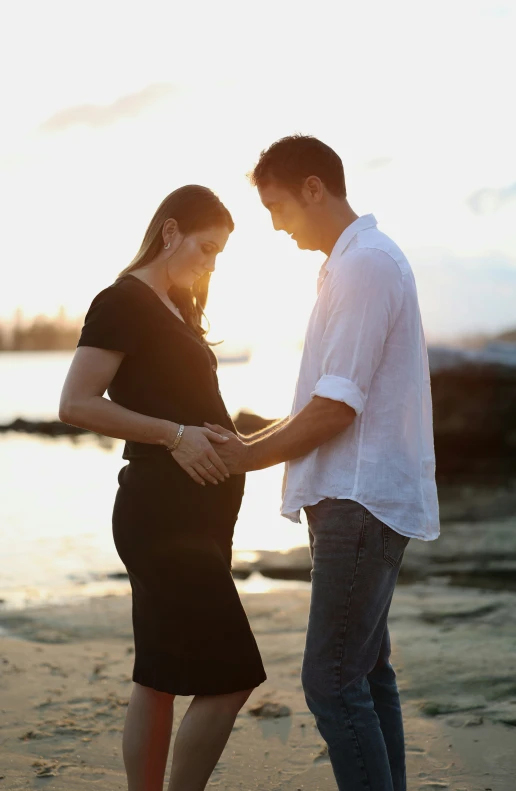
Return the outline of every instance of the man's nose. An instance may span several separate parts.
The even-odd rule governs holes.
[[[216,267],[216,262],[214,258],[213,260],[208,263],[205,267],[205,269],[209,272],[214,272]]]
[[[272,217],[272,225],[273,223],[274,230],[278,231],[285,230],[283,226],[283,224],[279,219],[274,217],[273,219]]]

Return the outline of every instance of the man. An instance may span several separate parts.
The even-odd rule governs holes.
[[[387,617],[402,557],[410,538],[434,540],[439,532],[428,361],[413,273],[406,258],[394,242],[378,230],[374,215],[358,217],[347,201],[342,161],[332,149],[313,137],[295,136],[282,139],[263,152],[251,178],[277,230],[286,231],[301,249],[320,250],[328,256],[319,275],[318,295],[308,327],[291,418],[243,442],[233,435],[225,447],[216,450],[232,472],[255,470],[286,461],[282,514],[297,522],[302,508],[307,514],[312,561],[312,593],[302,678],[307,703],[326,742],[339,789],[347,791],[406,791],[403,724],[395,673],[389,661],[390,646]]]

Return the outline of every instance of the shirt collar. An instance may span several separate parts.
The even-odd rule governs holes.
[[[323,264],[323,268],[329,272],[336,266],[339,258],[345,251],[356,235],[360,232],[377,226],[376,217],[372,214],[368,214],[359,217],[348,226],[347,226],[338,239],[330,255]]]

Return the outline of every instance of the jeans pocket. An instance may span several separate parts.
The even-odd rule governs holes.
[[[384,559],[393,567],[399,564],[403,556],[404,551],[410,540],[410,538],[402,535],[386,525],[382,524],[383,536],[383,551]]]

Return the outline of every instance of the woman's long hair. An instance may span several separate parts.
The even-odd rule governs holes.
[[[147,229],[138,253],[131,262],[119,275],[119,278],[144,266],[156,257],[162,249],[163,243],[162,229],[166,220],[172,218],[176,220],[180,232],[186,236],[194,232],[221,225],[227,227],[231,233],[234,229],[234,222],[228,210],[210,189],[197,185],[187,185],[175,190],[164,199],[155,213]],[[190,289],[171,287],[168,292],[169,297],[179,309],[185,322],[203,339],[207,331],[201,326],[207,299],[211,272],[206,272]]]

